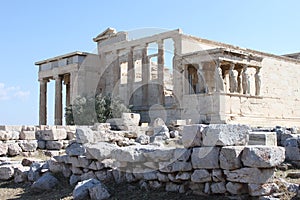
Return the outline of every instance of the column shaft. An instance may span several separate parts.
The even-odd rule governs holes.
[[[47,123],[47,80],[41,79],[43,80],[39,80],[40,84],[40,93],[39,110],[39,125],[46,125]]]
[[[135,81],[135,72],[134,65],[133,52],[133,48],[130,48],[129,52],[128,53],[128,57],[127,64],[128,62],[127,73],[127,94],[128,104],[131,105],[132,105],[134,101],[133,100],[133,84]]]
[[[62,78],[60,76],[56,76],[55,79],[55,125],[62,125]]]
[[[164,94],[164,46],[163,41],[159,41],[161,42],[158,42],[158,55],[157,59],[158,63],[158,70],[157,68],[158,74],[158,96],[159,104],[160,104],[164,105],[165,101]]]
[[[142,103],[144,106],[148,106],[148,86],[150,78],[150,74],[149,57],[147,55],[147,45],[145,45],[142,50]]]

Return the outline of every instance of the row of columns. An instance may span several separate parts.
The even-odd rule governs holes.
[[[62,93],[62,85],[63,79],[66,86],[66,106],[70,105],[71,99],[71,88],[72,88],[70,75],[66,75],[57,75],[52,78],[55,80],[55,98],[54,119],[54,124],[57,125],[62,125],[63,114]],[[50,79],[48,78],[44,78],[39,80],[40,86],[40,92],[39,113],[39,124],[42,125],[46,125],[47,123],[47,83],[48,83]]]
[[[249,75],[247,71],[248,67],[247,65],[242,65],[244,66],[240,69],[236,69],[238,73],[238,74],[237,78],[234,74],[235,64],[233,63],[230,64],[229,73],[229,89],[230,93],[234,93],[235,92],[245,94],[250,94],[250,79]],[[255,95],[258,96],[260,95],[261,82],[260,67],[256,67],[256,72],[254,76],[255,82]]]
[[[149,101],[149,89],[148,85],[150,82],[151,71],[150,68],[151,66],[150,59],[149,55],[147,55],[148,44],[143,45],[141,50],[142,70],[142,102],[143,106],[148,106],[150,102]],[[158,46],[157,61],[158,67],[157,72],[158,70],[157,75],[158,82],[157,80],[158,88],[158,95],[159,103],[163,105],[165,101],[164,100],[164,47],[163,40],[157,42]],[[128,94],[133,94],[133,83],[135,82],[134,51],[134,47],[130,47],[128,50],[128,56],[127,61],[128,65],[127,70],[127,90]]]

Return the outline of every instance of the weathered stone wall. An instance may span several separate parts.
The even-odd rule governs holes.
[[[136,144],[127,146],[114,144],[114,138],[124,137],[124,135],[110,135],[108,139],[108,134],[100,127],[96,131],[86,128],[78,128],[76,132],[76,141],[67,147],[65,156],[56,156],[48,162],[50,171],[55,172],[61,172],[70,179],[71,184],[93,178],[104,182],[113,180],[119,183],[124,182],[139,182],[141,187],[152,188],[159,188],[163,187],[167,191],[179,192],[183,193],[190,191],[196,194],[228,194],[233,195],[248,194],[251,196],[262,196],[269,195],[273,192],[278,190],[277,185],[273,182],[273,176],[275,171],[275,167],[285,160],[285,151],[283,147],[260,145],[248,145],[250,127],[243,125],[207,125],[196,124],[196,125],[183,126],[181,144],[177,148],[173,146],[162,146],[157,143],[153,143],[149,145]],[[164,135],[161,131],[156,132]]]

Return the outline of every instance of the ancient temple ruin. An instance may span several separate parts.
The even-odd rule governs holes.
[[[190,119],[192,123],[225,123],[234,124],[238,123],[249,124],[253,126],[271,126],[275,125],[292,126],[300,126],[300,85],[298,81],[300,70],[299,54],[292,54],[281,56],[238,47],[231,45],[200,38],[184,34],[179,29],[160,33],[136,39],[129,39],[126,32],[118,32],[114,29],[109,28],[92,40],[97,43],[98,49],[97,54],[81,52],[75,52],[40,61],[35,63],[39,68],[40,96],[40,124],[47,124],[47,82],[55,79],[55,125],[62,124],[62,113],[63,107],[62,96],[66,95],[65,105],[69,105],[78,96],[83,95],[108,94],[120,97],[127,105],[131,105],[134,112],[141,113],[141,122],[149,122],[157,116],[164,118],[168,122],[180,119]],[[64,82],[66,94],[61,93]]]

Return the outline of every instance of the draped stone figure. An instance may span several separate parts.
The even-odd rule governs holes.
[[[247,73],[247,67],[249,67],[245,65],[243,68],[242,77],[242,84],[243,94],[249,94],[250,92],[250,88],[249,75]]]
[[[233,93],[237,91],[237,80],[235,75],[234,74],[234,70],[233,72],[234,68],[234,64],[231,64],[229,72],[229,87],[230,85],[229,90],[232,94]]]
[[[204,76],[203,72],[202,67],[200,64],[199,67],[197,71],[198,78],[199,92],[200,93],[207,93],[207,86]]]
[[[258,96],[260,95],[261,81],[260,69],[262,68],[258,67],[256,68],[255,79],[255,95]]]
[[[224,91],[224,84],[222,76],[222,70],[219,62],[217,62],[214,74],[215,75],[215,79],[216,89],[215,87],[216,92]]]

